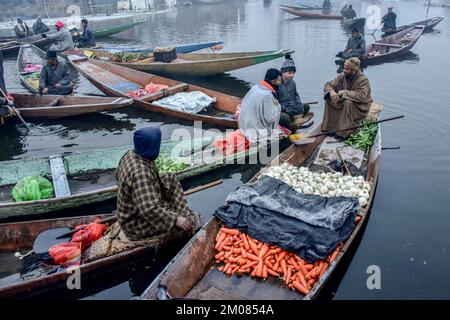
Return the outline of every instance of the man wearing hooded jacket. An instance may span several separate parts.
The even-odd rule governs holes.
[[[137,130],[134,134],[134,149],[127,152],[120,161],[116,174],[116,178],[118,182],[118,197],[117,201],[118,221],[122,230],[129,239],[133,241],[146,240],[153,237],[167,233],[191,233],[201,226],[198,215],[189,209],[183,190],[175,174],[169,173],[160,176],[155,161],[159,155],[161,140],[161,129],[152,127]]]

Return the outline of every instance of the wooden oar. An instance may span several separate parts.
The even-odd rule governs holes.
[[[24,125],[28,131],[30,130],[28,126],[24,120],[21,116],[19,111],[15,108],[13,104],[9,105],[10,101],[11,102],[8,98],[6,94],[3,90],[4,89],[0,88],[0,93],[4,96],[8,103],[8,107],[9,107],[13,110],[15,114]]]
[[[58,228],[48,229],[40,233],[36,238],[33,245],[33,251],[37,254],[43,254],[47,253],[49,248],[54,245],[60,243],[70,240],[70,236],[79,231],[85,228],[79,228],[70,230],[66,226],[62,228]],[[203,185],[194,188],[183,193],[187,196],[223,183],[222,179]],[[105,223],[115,221],[117,218],[117,214],[112,216],[104,219],[98,223]]]

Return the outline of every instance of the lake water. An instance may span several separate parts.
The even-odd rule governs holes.
[[[367,68],[365,72],[371,81],[373,98],[384,106],[382,118],[405,114],[405,119],[382,124],[383,147],[401,146],[399,150],[384,150],[377,191],[371,215],[358,248],[324,293],[323,298],[348,299],[450,299],[450,198],[448,194],[450,187],[450,132],[448,124],[450,117],[450,60],[445,58],[450,50],[450,32],[449,9],[423,7],[423,0],[390,2],[398,16],[397,26],[435,16],[447,16],[434,30],[422,36],[406,59]],[[280,11],[278,1],[249,0],[245,1],[228,1],[216,5],[181,8],[177,11],[153,16],[144,25],[102,44],[109,45],[144,46],[167,45],[219,40],[224,41],[226,51],[244,51],[295,48],[293,56],[297,67],[296,81],[303,101],[320,101],[324,83],[336,76],[335,54],[345,46],[348,36],[338,21],[302,20]],[[132,107],[128,110],[55,121],[32,121],[29,134],[17,126],[0,127],[0,160],[5,160],[131,144],[132,131],[150,125],[161,125],[165,139],[169,138],[173,129],[180,127],[175,120],[156,116]],[[65,294],[65,298],[106,299],[127,299],[140,294],[164,266],[177,253],[177,249],[165,254],[94,279],[82,292],[74,295]],[[215,174],[226,181],[223,185],[189,197],[192,208],[208,216],[223,203],[227,194],[257,172],[258,168],[236,166]],[[262,78],[267,68],[281,66],[282,59],[235,71],[223,76],[201,79],[189,79],[190,82],[242,97],[251,86]],[[17,78],[15,60],[6,60],[5,64],[7,85],[10,91],[24,91]],[[367,289],[367,268],[374,265],[381,269],[381,290]],[[84,94],[101,94],[89,82],[80,77],[76,92]],[[353,2],[358,15],[365,15],[370,2]],[[323,105],[314,106],[316,122],[321,121]],[[366,43],[373,42],[372,31],[366,31]],[[380,9],[384,12],[388,4],[383,3]]]

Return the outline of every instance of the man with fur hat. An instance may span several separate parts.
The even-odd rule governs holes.
[[[354,57],[347,60],[344,64],[344,71],[333,80],[326,83],[324,87],[324,91],[325,107],[321,131],[333,131],[349,127],[356,126],[361,121],[365,119],[370,109],[373,100],[371,96],[371,88],[368,78],[360,71],[360,60]],[[352,132],[351,129],[343,132],[338,132],[337,135],[344,138],[348,137]]]
[[[295,124],[296,120],[294,117],[298,116],[302,116],[309,112],[310,108],[308,104],[302,104],[300,97],[297,91],[296,84],[293,79],[295,75],[296,71],[295,63],[294,62],[290,55],[286,55],[285,59],[282,65],[281,71],[282,75],[282,81],[278,88],[276,96],[281,106],[280,125],[295,131],[300,126]]]
[[[49,49],[49,50],[53,51],[60,52],[68,50],[73,50],[75,46],[73,40],[72,35],[69,30],[64,27],[64,23],[62,21],[58,21],[54,24],[58,32],[47,34],[43,33],[42,36],[43,38],[47,38],[52,44]]]
[[[153,127],[148,127],[135,131],[134,136],[134,149],[127,152],[120,161],[116,173],[116,178],[118,182],[118,194],[117,203],[118,221],[122,230],[128,238],[133,241],[145,240],[160,235],[170,233],[188,234],[197,230],[200,226],[200,217],[189,208],[182,188],[175,174],[171,173],[160,175],[154,161],[159,157],[161,141],[161,129]]]
[[[49,50],[47,53],[47,63],[41,71],[39,88],[41,93],[45,94],[62,95],[70,95],[73,91],[73,86],[70,80],[70,74],[69,69],[66,63],[62,61],[58,61],[56,52]]]

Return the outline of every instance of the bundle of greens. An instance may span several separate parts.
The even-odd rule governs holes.
[[[179,171],[181,171],[189,167],[190,167],[190,165],[186,163],[179,163],[171,159],[170,158],[167,154],[162,154],[156,159],[155,163],[157,167],[161,173],[169,173],[169,172],[173,173]]]
[[[138,61],[144,59],[146,56],[143,54],[136,53],[122,52],[117,52],[113,54],[113,61],[116,62],[127,62]]]
[[[375,137],[377,133],[378,125],[372,125],[373,121],[364,121],[363,124],[364,126],[354,133],[349,136],[346,140],[346,144],[358,149],[363,150],[367,155],[370,149],[374,142]]]

